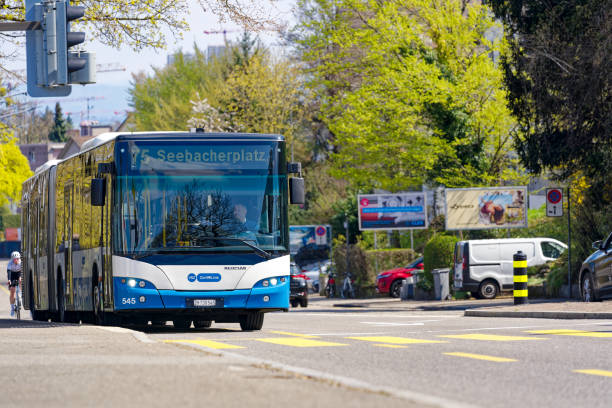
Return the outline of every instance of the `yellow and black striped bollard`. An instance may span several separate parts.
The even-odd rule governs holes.
[[[514,305],[524,304],[528,304],[528,287],[527,264],[527,257],[522,251],[518,251],[517,253],[513,255],[514,286]]]

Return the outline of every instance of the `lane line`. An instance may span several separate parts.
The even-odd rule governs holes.
[[[378,326],[382,326],[380,327],[387,326],[393,327],[396,326],[422,326],[425,324],[420,322],[408,323],[404,323],[384,322],[361,322],[359,323],[373,325]]]
[[[393,349],[402,348],[408,348],[407,346],[392,344],[374,344],[372,345],[378,347],[395,348]]]
[[[446,352],[442,354],[452,356],[463,357],[468,358],[496,362],[515,362],[519,360],[517,360],[508,358],[477,354],[458,352]]]
[[[542,340],[549,340],[545,338],[535,337],[509,336],[501,335],[485,334],[475,333],[474,334],[452,335],[443,335],[438,337],[458,339],[472,340],[487,341],[519,341]]]
[[[573,370],[573,372],[585,374],[601,376],[608,377],[612,377],[612,371],[601,370],[595,369],[584,369],[580,370]]]
[[[313,369],[289,365],[275,361],[256,357],[246,356],[239,353],[219,350],[215,350],[196,344],[186,344],[186,345],[202,351],[207,351],[223,357],[244,361],[255,367],[284,372],[289,373],[314,380],[333,383],[345,387],[372,393],[380,393],[406,400],[416,404],[431,405],[444,408],[476,408],[473,405],[444,398],[405,389],[405,388],[400,389],[371,383],[353,378],[329,373]]]
[[[242,349],[246,347],[223,343],[210,340],[164,340],[165,343],[193,344],[202,346],[208,348],[217,350],[220,349]]]
[[[589,337],[608,338],[612,338],[612,332],[596,332],[580,330],[570,329],[555,329],[553,330],[536,330],[526,331],[527,333],[542,334],[547,334],[563,336],[574,336]]]
[[[355,333],[348,332],[344,333],[320,333],[312,334],[310,335],[319,337],[330,336],[337,336],[342,337],[355,336],[376,335],[389,334],[386,332],[357,332]]]
[[[10,296],[10,291],[2,285],[0,285],[0,287],[6,294]]]
[[[270,333],[278,334],[282,335],[298,337],[305,338],[317,338],[318,336],[306,334],[302,334],[289,332],[281,331],[270,331]]]
[[[348,346],[348,344],[330,342],[308,339],[309,338],[285,337],[279,338],[272,338],[254,339],[257,341],[280,345],[288,346],[293,347],[323,347],[344,346]]]
[[[448,343],[447,341],[419,339],[399,337],[389,336],[371,336],[369,337],[348,337],[348,339],[360,340],[379,343],[398,344],[417,344],[440,343]]]

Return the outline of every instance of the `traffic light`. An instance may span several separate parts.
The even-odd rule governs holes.
[[[70,32],[70,22],[82,17],[85,11],[83,7],[71,6],[68,1],[36,0],[26,0],[26,20],[40,22],[40,28],[26,31],[27,70],[28,92],[30,96],[39,97],[66,96],[70,94],[72,83],[86,84],[95,82],[95,54],[83,51],[70,51],[70,47],[83,43],[85,39],[85,32]]]

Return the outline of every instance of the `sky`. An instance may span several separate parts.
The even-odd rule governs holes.
[[[64,98],[27,98],[39,102],[39,110],[47,106],[52,109],[56,101],[60,101],[63,111],[69,113],[75,124],[87,118],[87,98],[96,98],[89,100],[90,110],[90,119],[97,120],[103,125],[122,120],[130,109],[128,92],[132,74],[144,71],[152,74],[152,67],[163,67],[166,63],[168,55],[180,49],[186,52],[192,51],[194,43],[204,50],[209,46],[224,44],[223,34],[204,34],[203,30],[212,31],[227,30],[227,40],[236,40],[240,35],[240,26],[230,22],[219,23],[217,16],[203,10],[196,0],[189,0],[190,12],[186,19],[191,29],[183,33],[183,39],[175,40],[170,32],[165,33],[168,44],[166,49],[156,50],[148,49],[137,53],[125,46],[118,50],[91,39],[91,33],[85,33],[88,39],[83,48],[95,52],[97,64],[118,64],[126,69],[126,71],[97,73],[96,84],[86,85],[73,85],[71,95]],[[295,0],[277,0],[271,13],[286,21],[292,21],[291,9]],[[259,34],[260,39],[268,46],[273,46],[279,39],[271,33],[264,32]],[[25,69],[25,46],[15,61],[10,67],[16,69]],[[25,85],[20,89],[14,92],[25,91]]]

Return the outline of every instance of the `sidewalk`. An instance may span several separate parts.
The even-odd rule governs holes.
[[[515,306],[513,297],[507,296],[491,300],[480,300],[432,301],[401,301],[397,299],[385,298],[363,299],[328,299],[322,298],[318,301],[310,302],[317,307],[326,305],[341,308],[362,308],[389,311],[463,311],[465,316],[476,317],[513,317],[563,319],[612,319],[612,301],[595,302],[587,303],[566,298],[554,299],[531,299],[529,304]]]

